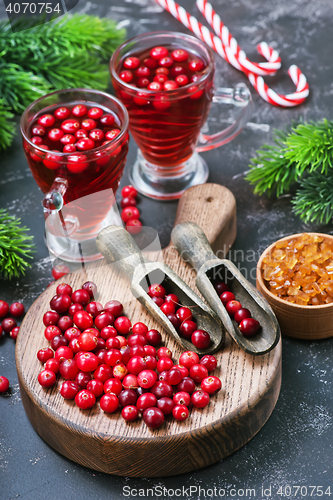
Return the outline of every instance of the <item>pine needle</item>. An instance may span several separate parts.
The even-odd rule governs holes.
[[[10,146],[14,137],[15,133],[15,128],[16,130],[15,124],[12,120],[14,116],[9,110],[9,108],[4,99],[0,99],[0,151]]]
[[[20,274],[24,274],[26,268],[32,266],[25,260],[32,258],[32,253],[35,247],[32,242],[33,237],[26,234],[27,228],[20,226],[20,219],[10,215],[4,209],[0,209],[0,274],[7,279],[11,279],[14,277],[19,277]]]

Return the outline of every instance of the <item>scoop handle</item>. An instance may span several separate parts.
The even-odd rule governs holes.
[[[130,279],[132,279],[135,269],[146,262],[146,260],[140,250],[133,238],[125,228],[118,226],[112,225],[103,229],[98,235],[96,242],[97,247],[100,252],[106,259],[109,263],[115,263],[124,270]]]
[[[174,245],[183,261],[189,263],[197,272],[205,262],[216,259],[217,258],[212,249],[203,230],[196,224],[192,222],[182,222],[184,223],[177,224],[172,231],[171,238],[172,244]]]

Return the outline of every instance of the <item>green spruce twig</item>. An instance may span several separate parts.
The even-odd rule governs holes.
[[[9,108],[4,99],[0,99],[0,151],[10,146],[14,137],[15,133],[15,123],[11,120],[15,117],[9,110]]]
[[[32,242],[33,237],[26,234],[27,228],[20,225],[20,219],[10,215],[4,209],[0,209],[0,274],[7,279],[11,279],[25,273],[26,268],[31,266],[26,259],[31,259],[35,247]]]
[[[317,222],[327,224],[329,223],[333,216],[333,171],[330,172],[330,175],[324,175],[319,171],[315,171],[308,175],[307,177],[300,181],[300,186],[292,202],[295,214],[300,216],[300,218],[306,222]]]

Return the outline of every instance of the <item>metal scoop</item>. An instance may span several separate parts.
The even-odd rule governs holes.
[[[131,290],[134,296],[156,319],[185,349],[194,351],[201,355],[216,352],[221,348],[225,337],[225,328],[218,315],[205,304],[173,270],[165,264],[160,262],[153,262],[144,257],[133,238],[124,228],[117,226],[109,226],[99,233],[96,243],[99,250],[108,262],[116,263],[127,275],[130,280]],[[180,336],[171,322],[147,293],[149,286],[155,283],[162,284],[169,293],[176,294],[182,305],[190,308],[199,329],[206,330],[210,335],[212,344],[206,349],[198,349],[188,340]]]
[[[256,288],[246,280],[234,264],[230,260],[217,258],[212,249],[202,229],[193,222],[185,222],[175,226],[171,234],[171,241],[185,262],[189,262],[197,272],[196,283],[197,287],[203,296],[225,325],[226,329],[237,345],[249,353],[255,355],[265,354],[275,347],[280,337],[280,328],[273,311],[268,303]],[[249,309],[253,318],[257,319],[261,325],[260,331],[252,337],[245,337],[240,331],[236,322],[231,319],[213,285],[212,281],[218,279],[228,284],[230,291],[234,293],[236,300],[240,301],[243,307]]]

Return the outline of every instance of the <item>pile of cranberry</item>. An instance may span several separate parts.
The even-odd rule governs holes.
[[[122,198],[120,203],[122,210],[121,214],[121,218],[125,224],[126,230],[131,234],[139,234],[142,228],[142,224],[139,219],[140,213],[137,207],[137,197],[138,193],[136,189],[131,185],[127,185],[122,188],[121,192]]]
[[[177,48],[172,50],[164,46],[158,46],[151,49],[149,54],[138,54],[138,56],[132,56],[125,58],[119,70],[119,78],[124,82],[135,86],[141,89],[146,89],[152,91],[174,91],[179,88],[195,82],[201,79],[203,73],[206,68],[206,62],[201,58],[181,48]],[[199,91],[195,85],[188,88],[192,98],[198,98],[202,95],[203,91]],[[144,100],[139,96],[133,100],[138,105],[144,105]]]
[[[165,314],[174,327],[178,332],[181,337],[191,340],[194,346],[200,349],[205,349],[209,347],[211,340],[209,333],[206,331],[198,328],[190,308],[182,306],[177,295],[173,294],[167,294],[166,290],[162,284],[151,284],[148,289],[148,294],[156,304],[160,307],[161,311]]]
[[[15,302],[10,305],[4,300],[0,300],[0,320],[2,320],[0,326],[0,338],[4,332],[5,333],[9,334],[15,341],[19,332],[19,326],[17,326],[17,320],[22,317],[25,311],[24,305],[20,302]],[[0,393],[3,393],[7,391],[9,387],[9,380],[4,376],[0,376]]]
[[[102,145],[107,144],[114,139],[121,133],[113,114],[104,112],[101,108],[82,104],[76,104],[73,106],[62,106],[58,108],[52,113],[41,114],[31,126],[31,141],[36,145],[48,150],[73,154],[68,157],[67,169],[72,173],[77,174],[83,172],[88,166],[85,155],[78,153],[89,151]],[[59,163],[57,160],[57,156],[50,153],[43,159],[31,151],[30,155],[33,160],[39,163],[43,162],[44,166],[49,169],[54,170],[59,168]],[[104,156],[99,157],[97,152],[96,164],[103,166],[109,162],[109,158]],[[121,146],[111,153],[116,156],[121,151]]]
[[[61,377],[60,394],[66,399],[74,399],[77,406],[82,409],[89,409],[94,406],[98,397],[100,408],[107,413],[113,413],[120,409],[122,417],[127,421],[135,421],[141,413],[143,421],[152,429],[158,428],[164,422],[165,416],[171,414],[178,422],[188,418],[190,405],[203,409],[209,404],[210,396],[221,390],[221,382],[219,378],[210,374],[217,366],[217,359],[211,355],[206,355],[201,358],[194,352],[188,351],[181,354],[178,365],[174,364],[171,351],[166,346],[156,347],[162,342],[161,334],[155,329],[149,330],[141,321],[132,326],[131,322],[123,313],[123,306],[118,300],[111,300],[104,306],[96,300],[97,286],[88,280],[80,289],[73,291],[69,284],[62,283],[57,286],[56,294],[50,301],[51,310],[46,312],[43,317],[45,338],[50,342],[50,347],[40,349],[37,354],[37,358],[44,366],[38,377],[40,385],[47,388],[56,384],[58,372]],[[200,388],[196,390],[196,384],[200,384]]]
[[[238,325],[239,329],[244,336],[253,336],[260,330],[261,326],[259,322],[255,319],[251,317],[251,313],[248,308],[243,308],[241,303],[237,300],[235,296],[229,289],[228,285],[223,282],[216,282],[214,286],[218,294],[230,317],[234,319]]]

